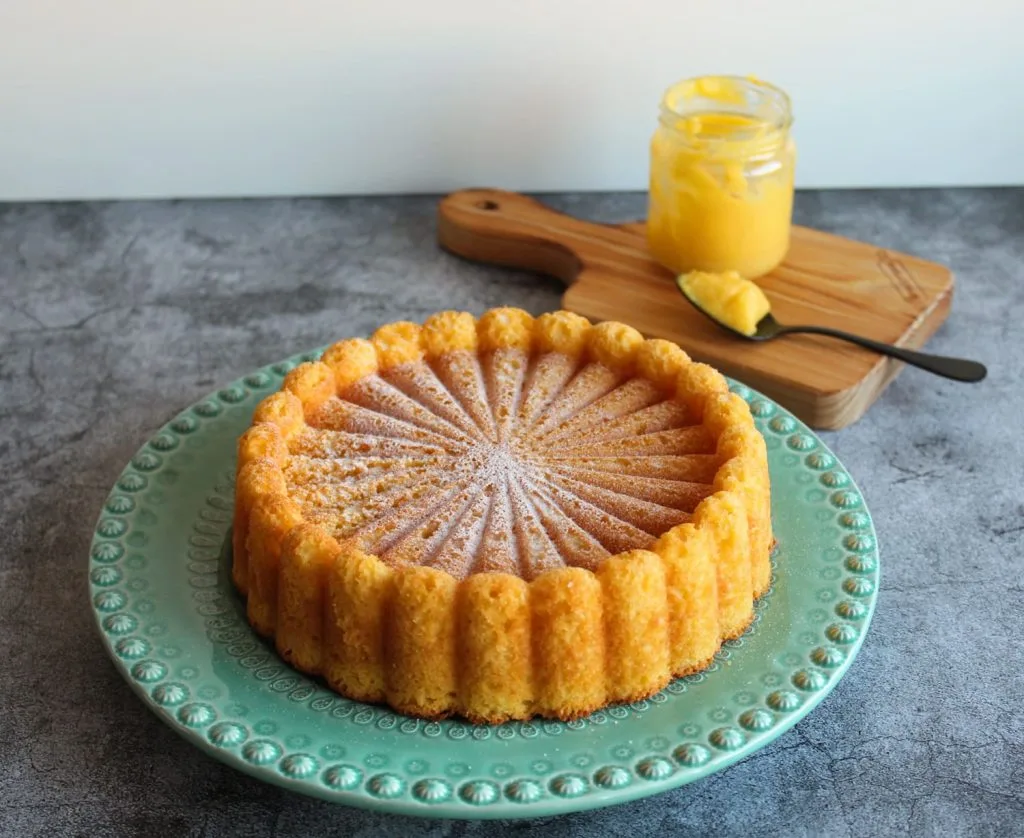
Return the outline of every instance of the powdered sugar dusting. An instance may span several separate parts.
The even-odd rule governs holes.
[[[431,431],[376,410],[367,408],[339,398],[330,398],[307,421],[313,428],[340,431],[374,437],[381,437],[437,445],[447,451],[460,452],[466,446],[459,440],[450,438],[443,433]]]
[[[623,517],[627,512],[621,508],[610,512],[586,501],[569,489],[544,475],[536,475],[533,481],[534,488],[543,493],[583,530],[591,535],[610,553],[615,553],[643,547],[650,543],[652,534],[646,532]]]
[[[662,400],[662,393],[659,387],[652,382],[641,379],[632,379],[617,387],[606,395],[577,411],[568,419],[558,426],[537,437],[538,444],[550,445],[561,441],[588,438],[588,432],[602,428],[613,420],[632,415]]]
[[[665,400],[606,421],[590,428],[589,433],[565,437],[550,441],[553,446],[559,448],[608,440],[630,438],[671,429],[678,429],[688,424],[689,413],[684,405],[673,400]],[[550,437],[546,437],[541,444],[548,442]]]
[[[620,375],[600,364],[592,363],[581,368],[560,394],[536,417],[534,426],[526,433],[526,439],[535,439],[556,428],[613,389],[620,380]]]
[[[547,533],[536,509],[525,493],[523,483],[509,483],[508,492],[519,552],[519,564],[521,575],[528,580],[547,570],[563,566],[567,563],[558,548]]]
[[[603,488],[663,506],[691,513],[703,499],[712,492],[712,486],[708,483],[679,480],[669,480],[653,477],[633,475],[626,479],[614,472],[591,469],[575,463],[550,462],[549,465],[553,472]]]
[[[411,398],[417,401],[432,412],[472,437],[476,437],[482,429],[452,394],[431,368],[425,363],[399,365],[392,368],[385,373],[386,380]]]
[[[601,429],[596,429],[584,437],[567,441],[559,447],[564,454],[574,456],[638,456],[668,454],[697,454],[714,453],[715,443],[710,433],[701,426],[684,427],[635,435],[607,439],[607,426]]]
[[[484,486],[449,529],[446,540],[440,545],[436,552],[424,559],[423,564],[445,570],[460,579],[468,575],[478,553],[488,518],[493,492]]]
[[[472,436],[459,428],[451,422],[432,411],[429,405],[431,400],[429,391],[414,398],[406,394],[379,376],[373,375],[353,384],[346,394],[346,399],[356,404],[404,421],[464,445],[471,444]]]
[[[440,568],[459,578],[477,572],[502,571],[531,579],[548,569],[568,565],[594,568],[610,553],[650,546],[661,532],[688,518],[709,488],[717,464],[708,432],[690,423],[685,408],[644,379],[627,379],[603,366],[552,352],[532,358],[519,349],[498,349],[480,357],[469,351],[452,351],[433,361],[404,364],[361,380],[307,418],[308,427],[289,441],[290,458],[284,470],[289,491],[306,515],[393,565],[420,564]]]
[[[484,364],[484,379],[489,400],[492,410],[499,443],[507,442],[514,432],[522,387],[528,363],[527,353],[517,349],[503,348],[487,354]]]
[[[409,439],[403,439],[363,433],[353,433],[308,427],[289,443],[289,448],[293,455],[298,454],[312,458],[331,459],[367,457],[435,456],[441,456],[447,453],[443,446]]]
[[[518,428],[528,428],[535,422],[541,411],[557,397],[577,372],[580,363],[577,358],[559,353],[549,353],[533,358],[523,387],[524,393],[520,406],[518,421]]]
[[[434,372],[465,411],[474,421],[484,439],[497,441],[497,435],[477,354],[466,350],[457,350],[445,354],[436,360],[433,365]]]
[[[549,476],[550,483],[612,516],[635,525],[632,532],[625,532],[626,537],[630,537],[635,533],[637,528],[652,536],[656,536],[679,524],[690,520],[690,514],[683,510],[666,506],[616,490],[591,484],[586,481],[552,472]]]

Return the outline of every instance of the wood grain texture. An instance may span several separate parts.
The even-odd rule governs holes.
[[[603,225],[567,216],[521,194],[487,189],[454,192],[438,204],[438,236],[441,247],[466,259],[539,272],[559,278],[568,285],[562,306],[596,321],[615,319],[630,324],[648,336],[669,339],[679,344],[694,358],[709,364],[774,398],[814,428],[839,429],[860,418],[904,365],[835,339],[800,334],[757,345],[728,335],[691,307],[676,290],[672,274],[654,261],[648,253],[643,224]],[[783,323],[831,326],[910,348],[920,348],[948,316],[954,287],[953,274],[943,265],[796,225],[785,263],[758,282],[771,300],[775,315]]]

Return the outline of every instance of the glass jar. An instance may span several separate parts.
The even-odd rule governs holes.
[[[653,258],[676,274],[697,270],[713,272],[733,270],[750,279],[764,275],[781,263],[789,247],[794,188],[795,146],[790,133],[792,118],[789,97],[780,89],[750,77],[710,76],[679,81],[664,93],[659,122],[651,141],[649,204],[647,235]]]

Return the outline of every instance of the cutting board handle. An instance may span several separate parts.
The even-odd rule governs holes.
[[[585,271],[623,271],[623,261],[641,261],[647,270],[660,270],[648,257],[636,254],[636,235],[626,229],[581,220],[558,212],[538,201],[520,194],[494,189],[467,189],[448,194],[438,206],[438,241],[443,248],[466,259],[547,274],[571,285]]]

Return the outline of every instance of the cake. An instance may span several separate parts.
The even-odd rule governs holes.
[[[723,375],[664,340],[648,340],[628,325],[609,321],[595,325],[569,311],[533,316],[516,308],[497,308],[476,319],[466,312],[442,311],[420,325],[402,321],[383,326],[369,339],[345,339],[288,373],[281,389],[260,402],[239,444],[232,546],[232,581],[246,600],[247,619],[293,667],[321,677],[342,696],[423,718],[458,716],[480,724],[541,717],[572,720],[610,704],[638,700],[660,691],[671,679],[706,667],[724,640],[741,635],[752,619],[754,602],[770,585],[770,492],[765,444],[743,399],[729,392]]]

